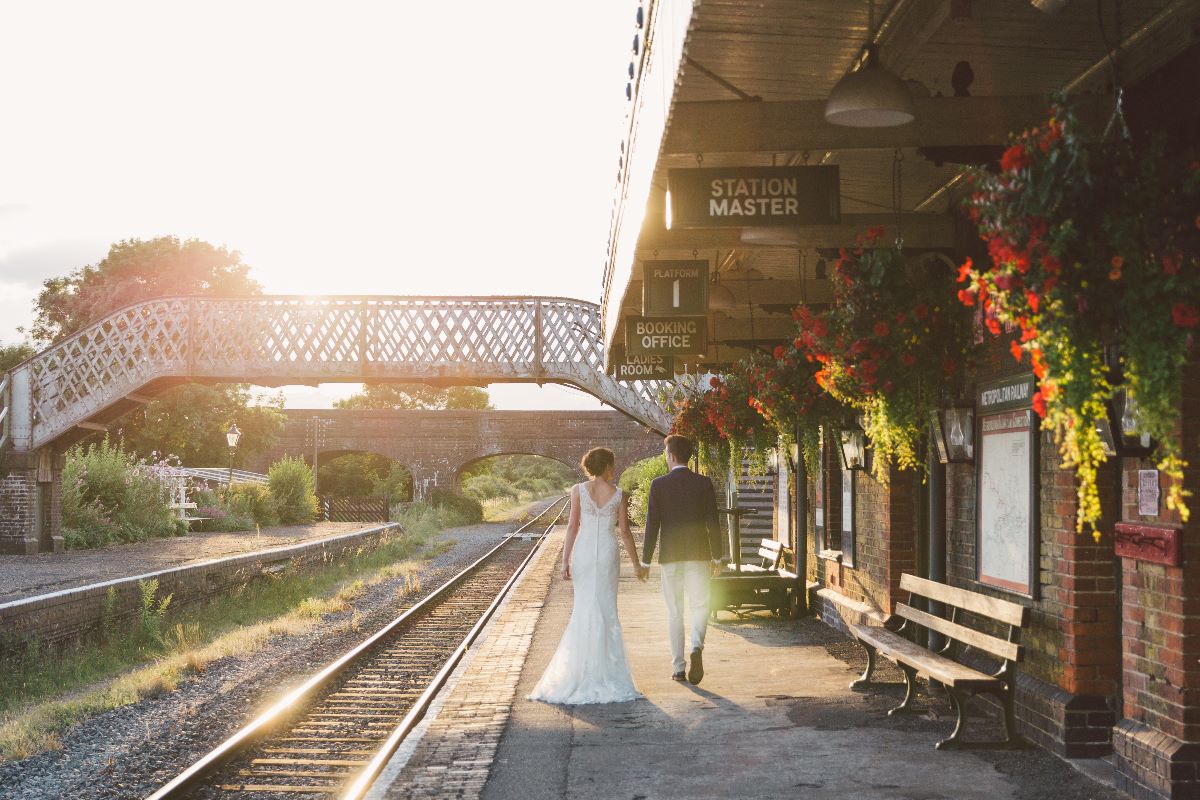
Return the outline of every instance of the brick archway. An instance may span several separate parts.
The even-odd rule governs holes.
[[[261,472],[284,455],[305,456],[311,461],[314,428],[320,426],[320,452],[373,452],[404,464],[413,473],[414,491],[419,495],[433,487],[454,487],[464,466],[495,455],[524,454],[542,456],[576,469],[581,456],[591,447],[604,446],[613,450],[621,467],[662,452],[662,437],[616,411],[491,411],[466,410],[420,411],[306,410],[286,410],[287,421],[275,448],[247,462],[246,468]]]

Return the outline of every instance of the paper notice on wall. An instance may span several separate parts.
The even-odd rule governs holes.
[[[1159,516],[1160,487],[1158,470],[1138,470],[1138,514],[1144,516]]]

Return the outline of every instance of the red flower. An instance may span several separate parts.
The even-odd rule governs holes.
[[[777,361],[783,359],[785,352],[785,348],[781,345],[774,347],[773,356]]]
[[[1015,172],[1029,165],[1032,160],[1028,150],[1021,144],[1010,146],[1003,154],[1001,160],[1001,169],[1007,172]]]
[[[1032,403],[1033,408],[1040,418],[1044,418],[1046,414],[1046,407],[1045,398],[1041,389],[1033,395]]]
[[[988,330],[994,335],[998,336],[1001,331],[1000,323],[993,317],[989,316],[985,321],[985,324]]]
[[[1172,308],[1172,321],[1177,327],[1193,328],[1200,324],[1200,310],[1190,304],[1176,303]]]
[[[1163,272],[1168,275],[1177,275],[1181,269],[1182,263],[1182,254],[1176,251],[1162,255]]]
[[[903,312],[897,312],[895,319],[896,324],[901,325],[905,324],[907,321],[907,315]]]
[[[971,258],[967,257],[963,264],[959,268],[957,281],[961,283],[967,281],[973,268],[973,262]]]
[[[721,381],[719,377],[715,376],[710,378],[710,384],[711,388],[715,389],[719,389],[721,386]]]
[[[994,282],[997,288],[1002,291],[1007,291],[1019,284],[1020,279],[1008,273],[1002,273],[994,276]]]
[[[876,322],[873,329],[875,336],[880,338],[885,337],[890,333],[890,329],[886,321],[881,320]]]
[[[1015,340],[1010,343],[1010,351],[1013,357],[1018,363],[1022,361],[1024,352],[1019,343]]]
[[[1049,275],[1057,275],[1061,273],[1062,266],[1061,261],[1057,256],[1051,255],[1047,255],[1042,258],[1042,267]]]
[[[900,359],[901,363],[906,366],[913,366],[916,362],[916,358],[910,353],[905,353],[901,354]]]
[[[797,350],[804,350],[804,341],[798,337],[793,340],[793,347]]]
[[[923,304],[918,304],[914,310],[914,314],[918,319],[923,320],[928,316],[929,311],[927,305]]]
[[[1033,314],[1034,313],[1038,313],[1040,302],[1040,297],[1034,292],[1027,289],[1024,294],[1026,300]]]
[[[966,306],[974,306],[976,300],[975,295],[970,289],[963,289],[958,291],[957,295],[960,302]]]

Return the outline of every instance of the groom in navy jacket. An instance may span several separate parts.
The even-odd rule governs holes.
[[[651,482],[642,560],[643,566],[648,567],[661,538],[660,562],[662,569],[662,584],[668,612],[668,628],[673,660],[672,679],[680,681],[686,680],[697,685],[704,675],[702,655],[709,613],[709,578],[720,569],[723,550],[713,486],[709,479],[690,470],[686,465],[694,452],[693,441],[682,436],[670,435],[664,441],[669,473]],[[686,596],[689,637],[689,664],[684,657],[684,603]]]

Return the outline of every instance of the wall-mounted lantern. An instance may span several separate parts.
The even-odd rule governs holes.
[[[936,450],[940,463],[968,463],[974,461],[974,406],[951,406],[931,413],[931,427]]]
[[[869,449],[867,445],[866,435],[861,426],[856,425],[852,427],[845,428],[840,431],[840,448],[842,456],[843,468],[851,470],[866,470],[868,466]]]
[[[1097,420],[1096,429],[1100,435],[1103,448],[1106,456],[1147,456],[1154,450],[1154,443],[1149,434],[1139,432],[1140,423],[1136,399],[1123,387],[1117,389],[1108,405],[1108,418]],[[1114,436],[1114,431],[1118,431],[1120,435]]]

